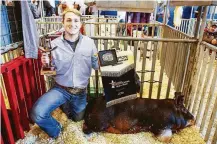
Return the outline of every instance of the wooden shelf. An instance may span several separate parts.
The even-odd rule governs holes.
[[[210,6],[212,5],[216,6],[217,5],[217,1],[213,0],[199,1],[195,1],[191,0],[187,1],[179,0],[170,0],[170,6]]]

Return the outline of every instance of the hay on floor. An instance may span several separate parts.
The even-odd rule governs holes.
[[[121,134],[99,133],[93,133],[90,135],[85,135],[82,131],[82,127],[83,121],[78,122],[74,122],[68,119],[66,115],[59,109],[58,109],[53,112],[54,119],[55,117],[63,126],[63,130],[62,134],[55,140],[51,142],[53,143],[51,144],[115,144],[119,143],[130,144],[162,144],[162,142],[158,141],[156,137],[151,133],[147,132],[143,132],[135,134]],[[173,144],[205,144],[197,129],[193,126],[184,129],[176,134],[173,135],[171,142]],[[35,124],[27,134],[26,132],[26,137],[23,139],[16,142],[18,143],[15,144],[28,144],[32,143],[37,144],[48,144],[51,140],[48,135],[44,132]]]

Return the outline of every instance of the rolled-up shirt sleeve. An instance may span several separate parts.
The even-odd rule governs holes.
[[[92,52],[91,59],[92,67],[94,70],[98,70],[99,69],[98,58],[98,52],[95,44],[93,40],[92,48]]]

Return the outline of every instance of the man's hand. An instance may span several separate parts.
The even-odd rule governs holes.
[[[45,66],[45,65],[50,63],[49,54],[45,52],[43,54],[42,52],[41,61],[43,66]]]

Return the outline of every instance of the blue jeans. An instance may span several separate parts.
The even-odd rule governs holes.
[[[86,105],[86,94],[85,92],[79,95],[74,95],[61,88],[57,86],[53,86],[55,87],[51,89],[37,100],[32,109],[31,116],[32,120],[37,124],[38,124],[40,128],[46,132],[49,136],[54,138],[58,137],[59,133],[60,133],[61,129],[60,123],[54,119],[51,115],[51,112],[55,110],[57,108],[62,105],[67,108],[70,108],[70,112],[71,116],[75,118],[75,120],[78,120],[79,113],[84,113],[84,112]]]

